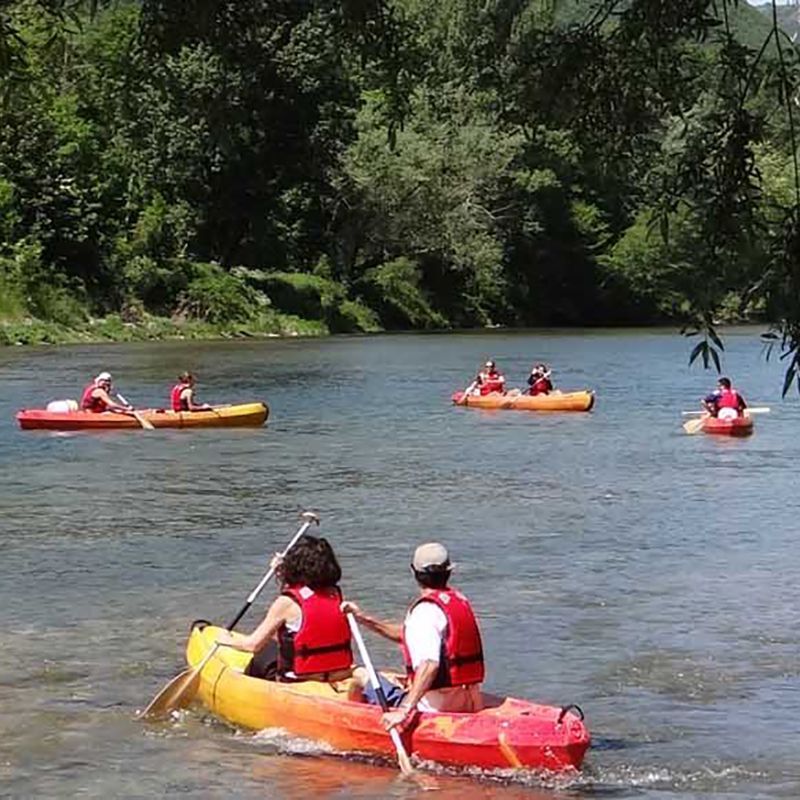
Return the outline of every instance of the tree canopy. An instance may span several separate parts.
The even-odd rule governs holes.
[[[66,325],[109,314],[131,323],[153,315],[220,325],[275,326],[276,314],[299,314],[332,331],[488,325],[678,323],[699,337],[691,356],[714,364],[722,344],[715,330],[720,321],[759,320],[788,362],[786,389],[798,378],[800,331],[800,185],[797,172],[796,123],[800,64],[779,6],[758,10],[734,0],[208,0],[1,0],[0,13],[0,320],[33,317]]]

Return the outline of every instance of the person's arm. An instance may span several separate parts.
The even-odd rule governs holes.
[[[399,643],[402,638],[402,625],[389,621],[377,619],[366,614],[354,603],[350,601],[345,601],[341,604],[341,608],[344,613],[352,613],[356,620],[374,632],[394,642]]]
[[[187,388],[182,394],[189,411],[203,411],[208,410],[211,408],[207,403],[199,404],[194,401],[194,390],[191,388]]]
[[[217,643],[248,652],[258,652],[273,638],[281,626],[291,619],[296,614],[297,606],[291,598],[281,595],[275,599],[262,621],[252,633],[246,636],[235,637],[228,631],[221,632],[217,637]]]
[[[739,410],[742,411],[747,408],[747,404],[742,395],[737,392],[737,394],[739,401]]]
[[[403,725],[415,711],[419,702],[433,684],[439,669],[439,663],[431,660],[423,660],[415,671],[413,682],[401,704],[396,710],[384,713],[382,719],[384,726],[389,729],[398,725]]]
[[[129,411],[130,407],[117,402],[105,390],[100,387],[97,387],[95,396],[103,402],[108,410],[115,411]]]

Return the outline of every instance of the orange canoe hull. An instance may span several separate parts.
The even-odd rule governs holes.
[[[709,416],[704,418],[702,428],[703,432],[711,435],[720,435],[742,437],[752,435],[754,426],[752,418],[747,416],[737,417],[730,419],[721,419]]]
[[[589,411],[594,406],[595,398],[594,392],[589,390],[562,393],[558,392],[552,392],[546,395],[539,395],[533,396],[512,392],[504,394],[494,393],[482,396],[472,395],[465,397],[463,392],[454,393],[451,397],[453,404],[485,409],[537,411],[561,411],[584,412]]]

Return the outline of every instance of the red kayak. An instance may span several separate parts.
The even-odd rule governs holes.
[[[704,433],[715,435],[737,436],[739,437],[748,436],[753,433],[753,420],[748,416],[743,416],[726,419],[721,419],[717,417],[709,416],[703,419],[703,424],[702,429]]]

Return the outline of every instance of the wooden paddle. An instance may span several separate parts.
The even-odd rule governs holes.
[[[185,670],[174,678],[164,687],[158,693],[139,716],[144,719],[163,716],[174,709],[187,705],[194,697],[199,687],[202,669],[215,653],[220,645],[216,642],[198,665]],[[243,606],[227,627],[229,631],[233,629],[249,609],[261,591],[275,573],[275,567],[271,566],[259,583],[251,592]],[[319,518],[311,512],[305,512],[301,515],[304,521],[280,556],[282,560],[313,523],[319,524]]]
[[[390,711],[388,703],[357,623],[351,612],[346,614],[352,635],[355,640],[363,662],[369,677],[370,683],[375,691],[383,712]],[[399,733],[396,728],[391,728],[389,733],[395,747],[401,772],[406,776],[413,776],[415,772]]]
[[[154,426],[138,412],[132,409],[128,413],[134,417],[143,429],[148,430],[154,430]],[[116,393],[118,398],[124,405],[130,406],[131,404],[120,393]]]

